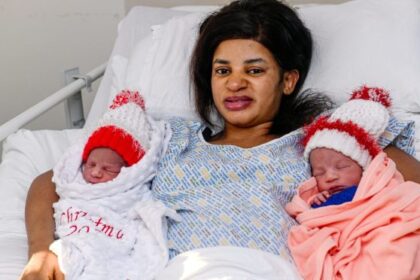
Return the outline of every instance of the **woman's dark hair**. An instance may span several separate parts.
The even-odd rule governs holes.
[[[308,73],[312,54],[312,38],[309,31],[292,8],[276,0],[239,0],[231,3],[207,17],[200,26],[199,35],[191,60],[191,73],[194,89],[196,107],[199,115],[208,125],[213,126],[210,115],[215,109],[211,88],[212,63],[214,52],[221,42],[231,39],[252,39],[262,44],[270,51],[280,67],[280,75],[281,79],[283,71],[297,70],[300,77],[292,94],[283,96],[279,110],[273,121],[272,133],[281,135],[299,127],[303,124],[298,120],[309,119],[301,114],[323,111],[323,102],[317,101],[317,94],[310,94],[301,102],[297,95]],[[304,106],[312,106],[316,105],[318,109],[305,110],[296,112],[294,108],[300,109]],[[300,103],[299,107],[294,103]],[[310,102],[314,98],[314,103]]]

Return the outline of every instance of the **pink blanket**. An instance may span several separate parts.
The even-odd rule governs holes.
[[[381,152],[372,162],[365,172],[354,197],[353,201],[342,204],[313,209],[307,204],[316,192],[316,183],[314,177],[307,181],[298,188],[298,194],[285,206],[289,214],[296,218],[300,225],[292,228],[289,235],[289,246],[299,270],[304,279],[400,279],[414,279],[420,275],[420,185],[412,182],[404,182],[402,176],[396,169],[394,162]]]

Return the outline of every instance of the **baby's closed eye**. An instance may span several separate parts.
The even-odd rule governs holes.
[[[121,169],[120,167],[106,167],[103,169],[107,172],[112,173],[118,173],[122,170]]]
[[[335,167],[338,169],[344,169],[350,167],[350,165],[348,164],[340,164]]]

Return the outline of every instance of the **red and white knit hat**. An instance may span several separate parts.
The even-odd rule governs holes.
[[[372,160],[381,150],[377,142],[378,138],[385,130],[388,124],[390,116],[388,109],[391,104],[389,93],[385,89],[364,86],[354,91],[349,101],[338,107],[332,115],[328,117],[321,117],[308,126],[304,128],[305,132],[303,143],[305,147],[304,156],[308,160],[311,151],[316,148],[328,148],[333,149],[355,160],[364,170]]]
[[[150,142],[151,126],[145,114],[145,105],[144,100],[138,91],[133,92],[128,90],[124,90],[117,94],[108,110],[98,122],[98,126],[89,137],[85,145],[82,156],[82,160],[86,161],[90,153],[93,149],[103,147],[110,148],[120,155],[129,167],[139,161],[150,147]]]

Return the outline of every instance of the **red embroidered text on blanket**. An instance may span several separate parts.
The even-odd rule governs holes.
[[[414,279],[420,275],[420,185],[412,182],[404,182],[402,176],[396,169],[394,162],[381,153],[372,162],[364,174],[356,193],[353,201],[344,204],[312,209],[307,203],[315,192],[316,183],[313,177],[298,188],[298,193],[286,207],[287,211],[301,224],[292,228],[289,235],[289,246],[296,263],[304,279]]]

